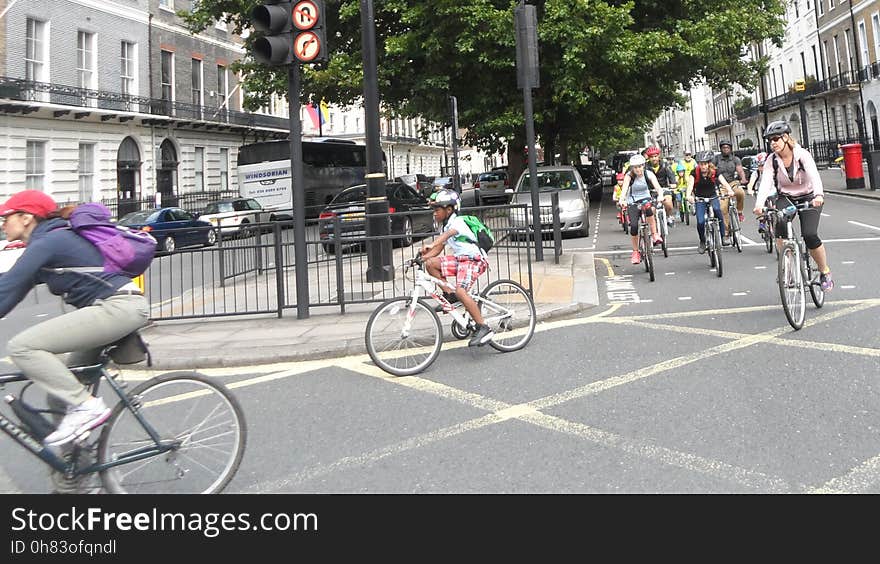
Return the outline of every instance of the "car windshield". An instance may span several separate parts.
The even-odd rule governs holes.
[[[209,207],[209,213],[226,213],[234,211],[232,202],[221,202]]]
[[[576,190],[578,186],[576,179],[571,171],[539,171],[537,175],[537,183],[539,191],[564,190]],[[529,192],[531,189],[529,173],[525,173],[521,178],[516,192]]]
[[[503,173],[494,172],[496,173],[485,173],[480,175],[478,181],[500,181],[504,180],[505,176]]]
[[[131,212],[118,221],[118,224],[123,225],[129,225],[151,223],[157,221],[159,213],[159,210],[143,210],[145,211]]]

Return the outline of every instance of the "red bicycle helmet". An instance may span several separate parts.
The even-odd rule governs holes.
[[[650,146],[646,151],[646,156],[651,157],[656,156],[660,154],[660,150],[659,148],[655,146]]]

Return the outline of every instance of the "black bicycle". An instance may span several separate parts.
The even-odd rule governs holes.
[[[777,216],[777,211],[773,206],[768,206],[763,208],[763,212],[759,219],[760,224],[764,227],[759,231],[765,245],[765,249],[768,254],[772,254],[774,252],[775,244],[774,245]]]
[[[105,381],[119,399],[96,441],[90,441],[91,433],[86,433],[59,452],[40,442],[55,429],[44,414],[61,415],[50,409],[38,409],[24,402],[24,393],[32,383],[21,373],[0,374],[0,387],[19,382],[27,382],[18,397],[7,395],[6,400],[20,424],[0,413],[0,429],[54,470],[71,487],[97,472],[106,491],[112,493],[216,493],[224,489],[237,471],[244,453],[247,433],[244,415],[238,401],[224,385],[196,372],[172,372],[149,379],[130,390],[120,374],[113,374],[107,369],[112,361],[119,365],[140,362],[126,353],[133,345],[144,353],[138,357],[149,359],[149,351],[136,332],[102,349],[97,364],[70,368],[75,375],[97,397],[101,381]]]
[[[705,215],[705,230],[704,234],[706,243],[706,253],[709,257],[710,265],[711,268],[716,268],[716,275],[721,278],[723,274],[722,253],[721,254],[722,245],[722,239],[720,229],[720,218],[715,216],[714,208],[712,204],[714,200],[718,199],[718,196],[708,198],[695,197],[695,202],[703,202],[707,204]]]
[[[782,220],[785,224],[785,232],[782,238],[777,265],[778,269],[777,280],[784,312],[789,323],[796,330],[802,329],[804,323],[806,307],[806,289],[808,288],[813,302],[818,309],[824,305],[825,293],[821,285],[819,271],[807,249],[803,237],[795,233],[793,219],[800,212],[812,208],[811,201],[804,201],[796,204],[792,204],[779,212]]]
[[[742,253],[741,228],[738,209],[736,204],[736,200],[734,196],[724,196],[728,201],[727,210],[728,208],[729,233],[727,234],[731,239],[731,245],[735,247],[738,252]]]
[[[638,246],[641,258],[641,261],[649,275],[650,281],[655,281],[654,263],[653,236],[647,218],[647,210],[655,208],[655,201],[653,198],[638,205],[639,218],[638,231]],[[655,222],[657,221],[655,216]]]

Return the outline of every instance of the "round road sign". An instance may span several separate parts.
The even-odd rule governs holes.
[[[295,4],[292,13],[292,22],[295,27],[300,30],[308,30],[314,27],[317,22],[320,15],[317,4],[310,0],[303,0]]]
[[[320,42],[316,34],[310,31],[306,31],[297,35],[294,41],[294,53],[296,58],[303,62],[309,62],[315,59],[320,52],[321,48]]]

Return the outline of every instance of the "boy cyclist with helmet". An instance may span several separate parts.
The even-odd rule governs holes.
[[[469,342],[469,346],[483,346],[494,337],[494,332],[485,324],[479,308],[468,292],[471,287],[488,268],[488,262],[485,254],[476,242],[476,237],[466,223],[457,215],[460,205],[459,194],[452,190],[440,190],[431,197],[430,204],[433,210],[433,217],[441,232],[433,242],[422,246],[421,255],[425,262],[426,269],[431,276],[442,279],[452,276],[456,276],[456,289],[454,297],[447,294],[447,299],[460,301],[477,325],[477,330]],[[451,246],[452,254],[439,256],[447,243]]]

